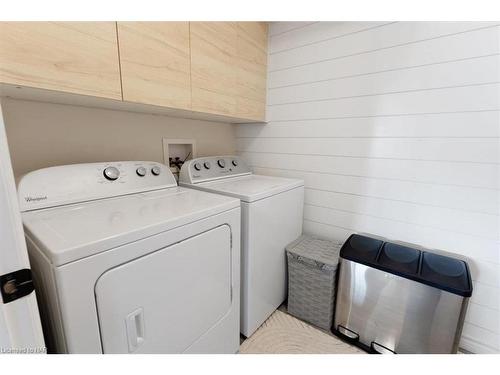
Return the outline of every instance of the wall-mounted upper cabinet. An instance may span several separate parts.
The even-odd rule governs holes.
[[[191,68],[192,90],[192,110],[231,116],[236,116],[237,72],[236,58],[237,48],[237,22],[190,22],[191,46]]]
[[[215,113],[253,120],[265,120],[267,58],[267,24],[262,22],[191,22],[191,55],[192,77],[192,110]]]
[[[266,95],[267,89],[267,42],[268,28],[267,23],[261,22],[238,22],[237,59],[237,64],[238,68],[237,75],[237,117],[249,118],[259,120],[265,120]]]
[[[8,88],[1,95],[12,95],[12,86],[19,86],[50,90],[49,101],[59,100],[64,103],[66,93],[85,95],[98,102],[92,97],[114,99],[101,104],[105,107],[114,106],[149,111],[162,110],[182,116],[190,116],[225,119],[229,122],[250,122],[265,120],[267,55],[267,23],[257,22],[0,22],[0,89]]]
[[[26,86],[121,100],[120,74],[118,56],[118,51],[115,22],[0,22],[0,82],[15,85]]]
[[[189,32],[189,22],[117,22],[120,57],[123,95],[123,100],[128,101],[182,109],[191,109],[191,82]]]

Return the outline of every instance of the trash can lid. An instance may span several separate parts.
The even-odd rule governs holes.
[[[420,276],[426,280],[428,284],[447,291],[464,296],[470,297],[472,293],[472,281],[467,263],[461,260],[429,252],[423,252],[422,266],[420,272]]]
[[[399,275],[410,274],[417,274],[420,261],[421,253],[419,250],[398,244],[387,242],[385,242],[380,252],[378,259],[378,264],[390,270]]]
[[[469,269],[467,263],[462,260],[426,251],[422,251],[414,248],[361,235],[352,234],[342,247],[340,254],[341,258],[359,263],[412,280],[465,297],[470,297],[472,293],[472,283]]]
[[[383,245],[384,241],[373,238],[366,236],[356,234],[352,234],[346,241],[342,247],[340,252],[340,256],[346,259],[355,261],[363,264],[366,262],[371,263],[376,261],[380,249]]]
[[[286,251],[291,254],[331,266],[336,268],[339,261],[339,253],[342,243],[334,241],[317,238],[309,235],[303,235],[297,239],[297,240],[286,246]]]

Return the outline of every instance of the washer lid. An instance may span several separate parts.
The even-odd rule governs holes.
[[[208,182],[196,184],[195,186],[204,190],[216,193],[220,193],[238,198],[246,202],[251,202],[269,197],[273,195],[305,185],[302,180],[251,174],[246,176],[234,177]]]
[[[114,248],[118,246],[151,236],[240,206],[240,202],[236,199],[185,188],[175,187],[166,189],[111,198],[76,204],[25,212],[22,215],[26,234],[45,254],[54,265],[60,265]]]

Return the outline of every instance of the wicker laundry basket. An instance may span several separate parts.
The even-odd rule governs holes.
[[[325,240],[308,235],[303,235],[286,247],[288,266],[288,312],[296,317],[323,329],[330,330],[333,322],[336,274],[339,260],[339,252],[342,245],[341,242]]]

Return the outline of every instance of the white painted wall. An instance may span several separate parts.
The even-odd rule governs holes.
[[[268,81],[268,125],[239,125],[236,133],[237,151],[247,159],[257,173],[303,178],[306,184],[304,231],[328,237],[345,238],[354,231],[366,232],[460,254],[469,257],[474,281],[474,291],[466,318],[461,347],[474,352],[500,352],[500,276],[499,201],[500,71],[500,23],[436,22],[317,22],[273,23],[270,30]]]
[[[163,162],[163,138],[174,139],[184,138],[196,140],[197,156],[228,154],[234,153],[235,141],[233,124],[177,118],[167,116],[69,105],[3,98],[2,103],[8,140],[14,173],[17,178],[33,170],[57,165],[109,161],[132,160],[147,160]]]

